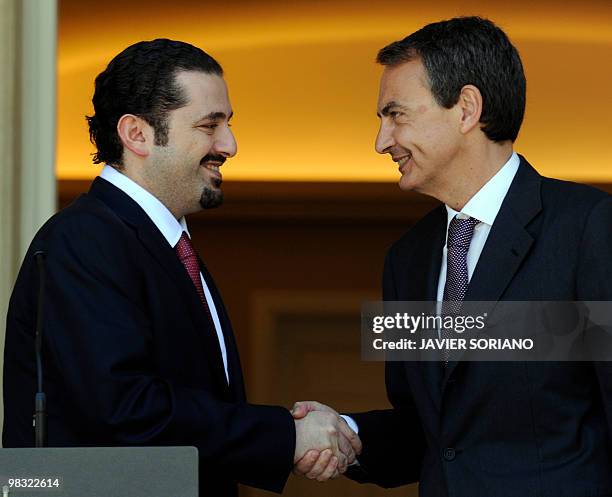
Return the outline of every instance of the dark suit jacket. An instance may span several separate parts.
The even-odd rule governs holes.
[[[202,272],[212,293],[226,339],[230,384],[226,381],[218,339],[188,275],[174,251],[142,209],[131,198],[100,177],[93,182],[90,192],[50,219],[37,234],[25,258],[10,301],[7,324],[4,370],[4,419],[3,444],[7,447],[33,446],[32,412],[35,389],[34,333],[36,317],[38,273],[32,252],[45,250],[47,274],[43,356],[48,409],[49,446],[195,445],[199,450],[201,495],[229,496],[237,494],[237,482],[280,492],[292,468],[295,440],[294,420],[286,408],[247,404],[238,354],[229,318],[211,277],[202,264]]]
[[[445,371],[439,363],[391,362],[386,363],[386,388],[393,409],[352,415],[358,424],[365,451],[359,459],[362,467],[349,472],[354,479],[390,487],[418,481],[422,497],[571,497],[612,495],[612,363],[474,362],[450,362]],[[612,300],[612,196],[587,186],[543,178],[521,157],[521,164],[495,221],[469,285],[465,301],[585,300]],[[442,205],[420,221],[388,250],[383,277],[383,299],[390,301],[435,300],[448,214]]]

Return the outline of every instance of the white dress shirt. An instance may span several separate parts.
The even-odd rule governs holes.
[[[465,205],[459,212],[446,205],[447,215],[447,225],[446,232],[448,237],[448,230],[451,220],[456,216],[463,218],[472,217],[481,222],[476,225],[467,255],[468,281],[470,281],[492,226],[521,163],[517,154],[513,152],[510,158],[502,167]],[[441,268],[438,282],[437,295],[438,304],[442,302],[447,272],[447,246],[445,242],[441,262]],[[358,426],[352,418],[342,415],[354,432],[358,433]]]
[[[446,205],[447,217],[446,239],[448,235],[448,230],[450,223],[455,216],[465,219],[471,217],[480,221],[475,227],[474,232],[467,255],[468,284],[472,276],[496,217],[506,196],[520,164],[520,160],[517,154],[513,152],[510,158],[494,176],[471,198],[459,212]],[[442,303],[447,271],[447,247],[446,242],[443,248],[437,294],[437,301]]]
[[[126,176],[111,166],[105,165],[100,174],[101,177],[121,190],[136,202],[145,212],[162,234],[172,248],[176,246],[184,230],[191,239],[184,216],[178,221],[163,203],[148,191]],[[200,277],[219,343],[223,361],[226,378],[229,384],[226,346],[221,326],[216,308],[209,289],[201,273]]]

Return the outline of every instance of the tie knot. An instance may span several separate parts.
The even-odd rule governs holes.
[[[461,219],[456,216],[451,220],[449,228],[447,240],[447,247],[460,246],[460,247],[469,248],[475,227],[480,221],[471,217],[465,219]]]
[[[177,254],[180,260],[183,261],[195,258],[197,259],[196,253],[194,248],[189,237],[184,230],[175,248]]]

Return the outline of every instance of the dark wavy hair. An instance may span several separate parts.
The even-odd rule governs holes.
[[[480,90],[483,100],[483,108],[480,120],[483,131],[490,140],[497,142],[516,139],[524,117],[526,97],[526,81],[520,57],[517,50],[502,30],[489,20],[478,17],[460,17],[427,25],[404,39],[390,44],[379,51],[376,61],[385,66],[395,66],[411,60],[420,59],[426,70],[431,91],[438,104],[449,109],[458,102],[461,89],[464,85],[472,84]]]
[[[167,115],[169,111],[177,109],[187,104],[187,98],[182,88],[176,81],[176,76],[179,71],[200,71],[207,74],[223,75],[223,70],[217,61],[200,49],[187,43],[166,39],[157,39],[150,41],[142,41],[130,46],[117,55],[96,78],[93,100],[94,115],[86,117],[89,127],[90,140],[98,150],[93,156],[94,163],[105,163],[121,166],[123,162],[123,147],[116,129],[120,117],[125,114],[133,114],[142,118],[154,129],[155,144],[165,146],[168,140]]]

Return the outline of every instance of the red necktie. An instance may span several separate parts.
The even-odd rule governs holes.
[[[212,323],[212,318],[208,304],[205,296],[200,274],[199,262],[197,256],[190,239],[186,232],[183,231],[180,239],[175,247],[176,252],[179,259],[184,266],[189,276],[192,281],[209,317]]]

